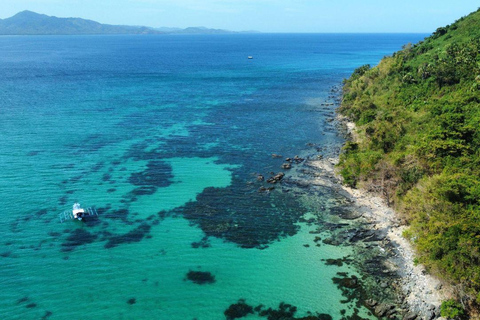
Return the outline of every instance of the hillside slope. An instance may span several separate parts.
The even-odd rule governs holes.
[[[467,295],[480,303],[480,55],[480,10],[445,27],[439,28],[432,35],[416,45],[405,45],[403,50],[383,59],[377,67],[363,66],[355,70],[351,77],[344,82],[343,100],[339,112],[356,123],[359,139],[346,143],[339,164],[344,181],[349,185],[362,187],[382,193],[388,202],[396,208],[410,226],[408,235],[418,250],[418,260],[432,272],[457,285],[461,296]]]

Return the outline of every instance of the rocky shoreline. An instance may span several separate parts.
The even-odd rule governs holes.
[[[415,252],[408,240],[403,237],[403,233],[407,227],[403,225],[394,210],[388,206],[381,197],[365,190],[350,188],[342,184],[341,179],[334,166],[339,162],[338,155],[332,155],[328,157],[318,157],[318,159],[307,159],[304,164],[317,172],[311,183],[315,185],[332,188],[346,197],[355,208],[359,216],[366,220],[369,228],[384,237],[379,246],[388,253],[388,268],[397,274],[399,280],[394,280],[392,284],[396,287],[399,297],[397,302],[403,314],[403,319],[421,319],[431,320],[440,318],[440,304],[451,296],[447,287],[439,280],[428,273],[423,266],[414,263]],[[348,133],[355,140],[355,125],[338,115],[336,120]],[[383,306],[374,301],[367,301],[376,315],[382,317],[387,315],[382,308],[388,310],[389,306]]]
[[[389,252],[390,268],[398,274],[400,280],[396,284],[400,289],[402,308],[407,311],[403,319],[437,319],[440,315],[440,304],[448,295],[447,291],[439,280],[427,273],[424,266],[414,264],[414,250],[408,241],[402,235],[407,226],[402,225],[392,208],[388,207],[383,199],[364,190],[354,189],[344,186],[335,172],[335,167],[339,158],[326,158],[319,160],[310,160],[305,164],[318,170],[323,173],[315,178],[314,184],[335,188],[350,200],[357,209],[359,214],[370,224],[371,229],[385,236],[384,241],[380,242],[384,250]]]
[[[268,179],[261,174],[257,174],[257,182],[266,182],[270,187],[263,186],[258,190],[260,193],[273,191],[278,181],[283,192],[292,192],[296,189],[310,189],[312,194],[321,193],[328,189],[339,196],[340,201],[332,206],[324,209],[343,223],[330,223],[332,229],[339,228],[330,239],[320,239],[324,244],[341,245],[345,243],[355,243],[357,250],[357,258],[346,257],[344,261],[326,261],[331,264],[340,263],[356,263],[371,279],[370,284],[354,277],[350,278],[346,276],[342,279],[337,279],[340,289],[353,290],[362,305],[369,309],[371,313],[379,318],[415,320],[425,320],[442,319],[440,315],[440,306],[442,302],[452,297],[452,289],[427,272],[423,266],[415,263],[415,252],[409,241],[402,236],[407,228],[392,208],[378,195],[363,189],[354,189],[343,185],[342,180],[335,167],[339,162],[340,146],[335,144],[324,147],[310,142],[307,146],[311,149],[300,156],[288,158],[273,153],[271,158],[277,158],[284,163],[279,167],[289,174],[271,172]],[[335,112],[334,108],[339,105],[340,87],[334,87],[328,99],[335,101],[320,104],[314,111],[319,112],[326,118],[324,131],[333,134],[343,134],[347,139],[358,140],[355,124]]]

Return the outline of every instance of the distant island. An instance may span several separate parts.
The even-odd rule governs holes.
[[[237,32],[220,29],[211,29],[203,27],[191,27],[183,29],[179,28],[166,28],[168,27],[157,28],[141,26],[110,25],[80,18],[62,18],[40,14],[27,10],[5,19],[0,19],[0,35],[83,35],[106,34],[223,34],[244,33],[246,32]],[[256,31],[252,31],[248,33],[253,33]]]

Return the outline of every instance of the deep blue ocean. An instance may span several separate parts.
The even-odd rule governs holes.
[[[230,35],[80,36],[0,36],[0,319],[270,319],[343,319],[374,318],[360,300],[377,288],[362,264],[355,242],[324,241],[355,224],[336,215],[339,210],[356,210],[331,188],[309,187],[308,183],[297,183],[306,175],[316,175],[307,165],[309,159],[336,156],[345,139],[334,119],[342,80],[363,64],[377,64],[381,58],[400,49],[405,43],[421,41],[426,35],[416,34],[238,34]],[[58,214],[71,209],[74,202],[97,209],[98,217],[61,222]],[[368,292],[359,293],[344,283],[355,277],[364,282]],[[292,170],[281,168],[288,158],[298,156],[306,161],[292,161]],[[274,185],[265,181],[283,171],[284,179]]]

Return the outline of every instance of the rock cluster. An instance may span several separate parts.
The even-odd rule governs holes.
[[[263,182],[265,181],[270,184],[276,184],[283,180],[285,176],[285,172],[277,172],[279,173],[270,172],[270,177],[266,179],[265,175],[261,174],[260,173],[256,174],[256,178],[257,182]],[[297,155],[292,158],[290,157],[285,158],[285,162],[281,165],[281,169],[288,170],[292,169],[294,164],[299,164],[305,161],[305,159],[300,157]],[[262,186],[257,190],[260,192],[266,192],[274,190],[275,188],[271,186],[270,187]],[[277,159],[283,158],[283,156],[275,153],[271,155],[273,159]]]
[[[275,184],[283,179],[285,175],[283,172],[279,172],[281,173],[276,174],[268,179],[267,180],[268,183]]]

